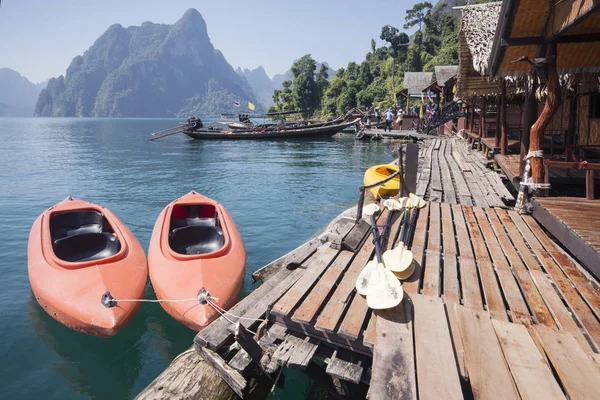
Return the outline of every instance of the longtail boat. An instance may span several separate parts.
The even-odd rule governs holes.
[[[145,253],[134,235],[111,211],[101,206],[69,197],[63,201],[43,212],[36,220],[31,229],[28,246],[28,273],[33,292],[41,307],[52,317],[70,328],[96,336],[107,337],[113,336],[132,318],[141,304],[135,301],[119,303],[118,307],[109,308],[102,304],[103,295],[109,291],[116,299],[143,299],[148,273]]]
[[[246,253],[242,239],[232,218],[225,208],[214,200],[192,191],[186,195],[173,201],[163,209],[157,220],[152,234],[148,255],[148,262],[151,281],[158,299],[170,301],[161,303],[162,307],[173,317],[183,324],[196,331],[201,330],[219,316],[217,309],[227,310],[236,303],[242,288],[246,259]],[[204,301],[200,300],[200,292],[205,294]]]

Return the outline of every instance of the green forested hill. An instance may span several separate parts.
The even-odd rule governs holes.
[[[206,24],[198,11],[190,8],[176,24],[168,25],[146,22],[142,25],[125,28],[120,25],[113,25],[82,55],[74,58],[65,75],[50,80],[46,89],[40,93],[35,110],[37,116],[163,117],[174,116],[205,115],[230,110],[235,100],[244,102],[251,101],[259,105],[246,79],[236,74],[220,52],[213,47],[208,36]]]
[[[388,107],[394,103],[394,94],[402,88],[402,80],[405,72],[433,71],[436,65],[457,65],[459,52],[458,38],[459,20],[452,13],[452,7],[465,4],[467,0],[441,0],[434,6],[428,2],[419,3],[407,12],[406,21],[398,21],[398,27],[387,25],[381,28],[380,38],[387,45],[377,48],[375,40],[371,38],[371,51],[365,55],[365,60],[361,63],[350,62],[346,68],[340,68],[330,82],[324,79],[323,72],[316,69],[316,64],[310,55],[305,55],[294,64],[297,73],[293,73],[293,79],[283,83],[283,89],[274,91],[273,100],[275,104],[269,111],[283,111],[311,106],[324,116],[341,115],[353,107],[367,107],[373,104]],[[410,37],[402,30],[416,27],[417,31]]]

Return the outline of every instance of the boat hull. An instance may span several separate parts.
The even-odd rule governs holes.
[[[191,192],[167,205],[157,219],[151,238],[148,256],[150,278],[157,298],[163,300],[179,300],[179,302],[161,302],[163,309],[181,323],[196,331],[200,331],[220,315],[210,304],[201,304],[196,300],[199,290],[203,288],[210,294],[212,301],[226,311],[236,303],[242,288],[246,259],[246,254],[242,239],[235,224],[226,209],[217,202],[195,192]],[[174,242],[177,232],[172,226],[182,220],[193,220],[194,218],[176,219],[177,207],[214,207],[218,226],[223,233],[222,244],[208,252],[204,251],[199,254],[182,254],[175,246]],[[190,245],[187,249],[195,247]]]
[[[140,306],[140,302],[124,302],[117,307],[107,308],[100,302],[104,293],[109,291],[115,299],[139,299],[143,298],[147,281],[148,272],[145,254],[138,241],[128,228],[109,210],[101,206],[75,199],[67,199],[42,213],[33,224],[30,234],[28,246],[28,272],[32,290],[40,306],[53,318],[72,329],[92,335],[103,337],[113,336],[133,317]],[[112,241],[118,240],[120,246],[118,251],[105,257],[86,261],[75,261],[71,258],[67,261],[57,255],[59,240],[54,240],[50,223],[55,216],[88,211],[100,213],[115,231],[108,236],[115,236]],[[90,243],[90,233],[75,233],[68,236],[67,250],[76,242]]]
[[[183,133],[194,139],[232,140],[271,140],[278,139],[301,138],[329,137],[336,134],[348,126],[348,123],[338,123],[331,125],[320,124],[317,126],[308,126],[303,128],[293,129],[274,130],[256,131],[218,131],[200,130],[196,131],[184,130]]]
[[[367,169],[364,176],[364,184],[369,185],[384,179],[395,172],[397,172],[399,168],[397,164],[391,163],[389,164],[376,165]],[[400,183],[399,175],[383,184],[369,189],[376,199],[383,197],[389,197],[397,195],[399,191]]]

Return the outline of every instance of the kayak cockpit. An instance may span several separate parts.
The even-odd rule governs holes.
[[[174,252],[184,255],[198,255],[212,253],[217,251],[223,247],[225,243],[225,239],[216,210],[214,205],[177,205],[173,207],[169,230],[169,245]]]
[[[109,222],[103,214],[95,210],[75,210],[50,215],[50,231],[53,251],[59,259],[68,262],[84,262],[104,259],[116,255],[121,249],[121,244]]]

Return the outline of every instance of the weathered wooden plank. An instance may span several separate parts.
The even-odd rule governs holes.
[[[248,354],[244,349],[240,349],[228,363],[231,367],[243,375],[247,372],[252,363],[252,360]]]
[[[468,379],[468,373],[467,371],[465,354],[457,318],[454,309],[454,305],[459,303],[453,303],[445,302],[446,317],[447,317],[453,346],[455,355],[455,359],[456,363],[460,376],[464,379]]]
[[[485,209],[486,213],[496,236],[504,253],[508,259],[517,277],[520,287],[525,294],[527,303],[532,311],[537,322],[549,327],[556,327],[554,320],[529,274],[529,273],[507,235],[495,211],[491,209]],[[513,240],[522,239],[520,235]]]
[[[539,262],[534,257],[529,247],[516,226],[508,214],[507,210],[496,210],[496,212],[518,252],[529,270],[535,270],[542,271]]]
[[[419,161],[418,152],[419,148],[418,144],[414,143],[409,143],[405,145],[406,150],[405,163],[405,181],[407,190],[404,195],[408,195],[408,193],[414,193],[416,189],[416,182],[418,167],[418,159]]]
[[[367,240],[360,250],[354,258],[338,284],[333,294],[329,299],[327,303],[320,313],[315,324],[315,328],[323,331],[332,332],[334,331],[346,307],[350,303],[351,295],[355,291],[356,279],[371,257],[374,250],[374,245],[371,240]]]
[[[429,219],[428,242],[427,247],[427,251],[440,252],[441,250],[441,222],[440,207],[440,203],[435,202],[431,202],[429,205],[430,210]]]
[[[355,293],[354,297],[342,321],[338,330],[338,334],[344,338],[353,339],[358,339],[364,322],[367,316],[369,308],[364,297],[357,293]]]
[[[427,399],[462,399],[463,397],[455,361],[451,339],[443,303],[441,299],[417,295],[413,295],[412,300],[414,307],[414,335],[418,389],[420,398]]]
[[[444,201],[447,203],[456,204],[457,202],[456,194],[454,188],[450,171],[449,167],[447,162],[445,153],[440,150],[439,157],[439,163],[442,182],[443,189],[444,193]]]
[[[450,205],[446,203],[442,203],[440,206],[441,210],[442,236],[442,248],[444,254],[457,254],[456,241],[454,232],[453,219]]]
[[[460,257],[459,258],[459,265],[462,287],[463,304],[475,310],[483,310],[483,302],[479,284],[477,269],[469,235],[464,218],[462,207],[454,204],[452,207]]]
[[[322,306],[327,296],[333,289],[338,280],[348,265],[354,253],[343,250],[336,258],[329,268],[325,272],[311,291],[292,316],[292,320],[302,323],[308,323],[313,319],[317,312]]]
[[[427,250],[424,275],[423,280],[423,294],[430,296],[438,297],[440,290],[440,254],[439,252]]]
[[[542,230],[535,220],[530,216],[523,216],[524,220],[546,250],[556,262],[559,267],[577,288],[588,305],[595,314],[597,318],[600,318],[600,294],[596,288],[590,281],[578,268],[571,258],[558,247]]]
[[[283,268],[288,267],[295,268],[299,266],[309,257],[314,253],[318,246],[322,244],[319,238],[315,238],[294,249],[285,255],[261,268],[253,273],[252,276],[255,281],[265,281]]]
[[[443,189],[441,179],[438,156],[440,156],[436,150],[432,155],[431,177],[430,184],[430,201],[442,201],[442,197]]]
[[[565,306],[562,300],[553,286],[553,282],[550,276],[541,271],[531,270],[530,273],[541,294],[554,318],[558,323],[558,327],[562,330],[574,336],[582,347],[583,348],[589,348],[588,342],[585,338],[581,330],[577,325],[571,314]]]
[[[471,194],[469,190],[462,172],[460,168],[452,158],[447,158],[446,160],[450,169],[456,185],[456,192],[461,201],[463,196],[471,197]]]
[[[464,172],[463,174],[468,187],[471,193],[471,197],[473,198],[473,201],[476,206],[485,207],[489,206],[486,200],[484,195],[481,191],[477,182],[477,178],[474,176],[473,172]]]
[[[474,213],[486,244],[500,282],[500,286],[503,292],[511,312],[513,322],[528,324],[532,322],[526,305],[518,285],[507,261],[503,250],[499,243],[483,209],[479,208],[473,208]]]
[[[513,211],[509,211],[510,217],[523,235],[541,263],[553,279],[562,295],[562,296],[583,326],[589,333],[590,337],[594,340],[596,346],[600,345],[600,323],[594,315],[588,304],[584,301],[579,292],[566,277],[554,260],[545,250],[541,244],[529,228],[520,215]]]
[[[351,354],[347,352],[336,350],[327,364],[326,373],[352,383],[359,384],[364,370],[361,361],[353,362],[350,360]]]
[[[492,264],[489,260],[489,256],[484,239],[480,231],[472,207],[462,207],[465,220],[468,226],[481,278],[484,293],[488,309],[493,318],[507,321],[507,316],[500,290]]]
[[[225,380],[230,387],[238,396],[243,397],[247,384],[246,380],[241,374],[226,363],[216,352],[204,347],[196,348],[196,349],[206,362],[216,369],[223,380]]]
[[[446,302],[459,303],[460,301],[460,289],[458,276],[457,259],[455,254],[443,254],[443,297]]]
[[[371,227],[369,223],[362,218],[343,239],[342,242],[342,248],[352,252],[356,252],[360,247],[365,237],[370,231]]]
[[[288,360],[287,365],[290,368],[304,370],[308,365],[312,359],[319,346],[320,342],[313,338],[307,337],[296,345],[293,350]]]
[[[377,317],[375,313],[372,313],[369,319],[368,323],[367,328],[364,333],[363,342],[367,347],[373,347],[376,339],[376,325]]]
[[[292,310],[302,299],[329,265],[338,253],[338,250],[333,249],[325,245],[317,251],[315,255],[308,260],[306,271],[303,275],[278,301],[274,303],[270,311],[272,314],[283,315],[288,315]]]
[[[571,399],[600,399],[600,385],[598,378],[600,375],[600,369],[596,363],[581,349],[573,337],[555,332],[548,328],[540,326],[535,327],[541,338],[542,344],[550,361],[559,377],[564,388]]]
[[[489,314],[483,311],[472,311],[463,306],[455,305],[455,310],[459,324],[460,331],[465,353],[467,368],[471,385],[475,399],[493,399],[497,398],[508,399],[520,399],[519,395],[512,378],[490,319]]]
[[[208,326],[197,334],[194,340],[197,347],[208,347],[214,351],[220,349],[232,335],[228,328],[233,323],[237,322],[237,316],[249,319],[240,320],[242,325],[248,328],[255,322],[253,320],[264,318],[267,312],[267,308],[271,302],[275,301],[285,293],[302,275],[307,268],[298,268],[294,270],[290,270],[283,268],[233,307],[229,310],[231,314],[227,318],[221,317],[214,321]]]
[[[393,309],[381,310],[376,310],[377,318],[376,339],[373,358],[372,372],[368,398],[373,399],[395,399],[400,400],[417,398],[416,378],[414,360],[414,350],[412,328],[412,311],[408,303],[406,294],[402,303]],[[409,309],[405,309],[407,305]]]
[[[524,399],[557,399],[566,399],[560,387],[556,381],[549,367],[545,362],[536,345],[523,325],[508,323],[496,320],[492,320],[493,326],[500,343],[503,352],[520,394]]]

